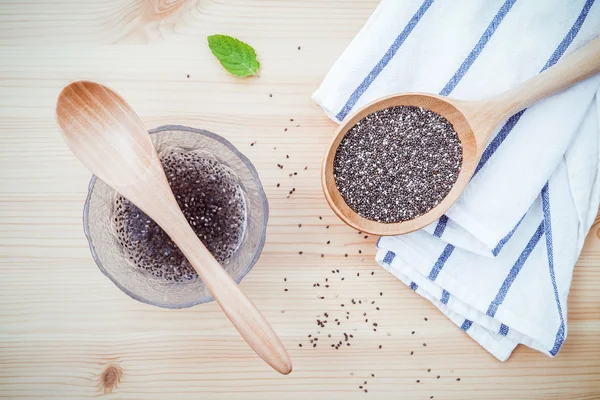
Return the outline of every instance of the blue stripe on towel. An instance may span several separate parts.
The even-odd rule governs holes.
[[[439,219],[439,220],[434,232],[434,236],[439,237],[437,238],[441,237],[446,227],[448,221],[448,217],[446,215],[442,215]]]
[[[502,303],[520,271],[531,253],[539,241],[543,233],[544,227],[544,222],[542,221],[531,238],[526,246],[509,272],[494,299],[489,306],[486,314],[491,317],[494,317],[498,308]]]
[[[398,36],[384,55],[371,71],[364,79],[358,87],[357,87],[341,110],[336,116],[339,121],[343,120],[348,114],[360,98],[390,61],[418,23],[429,8],[434,0],[425,0],[418,10],[417,10],[403,30]]]
[[[455,247],[451,244],[447,244],[443,251],[434,265],[428,276],[428,279],[435,281],[440,272],[444,266],[447,260],[452,253]]]
[[[471,326],[473,322],[471,320],[465,319],[462,325],[461,324],[461,329],[466,332],[468,331]]]
[[[507,336],[509,329],[507,325],[501,324],[500,328],[498,333],[503,336]]]
[[[555,50],[544,66],[540,71],[541,72],[554,65],[561,57],[577,35],[589,12],[589,11],[595,0],[587,0],[583,8],[575,22]],[[510,117],[500,131],[487,146],[483,153],[480,161],[475,171],[474,175],[476,175],[479,171],[487,162],[510,133],[526,109],[517,113]]]
[[[549,194],[549,185],[547,182],[541,191],[542,203],[542,210],[543,210],[547,252],[548,264],[550,276],[557,305],[557,309],[561,323],[556,335],[554,347],[549,351],[553,356],[557,354],[560,349],[565,338],[565,323],[561,304],[556,281],[553,256],[553,246],[551,220],[551,214]]]
[[[411,282],[409,286],[413,291],[416,291],[418,289],[418,285],[414,282]]]
[[[517,0],[506,0],[494,17],[484,32],[475,46],[452,77],[450,79],[445,86],[439,93],[440,95],[447,96],[452,92],[483,50],[506,15],[510,10],[516,1]],[[435,229],[434,236],[441,237],[445,230],[448,218],[445,214],[440,219]]]
[[[517,0],[506,0],[486,29],[473,49],[456,72],[440,92],[440,95],[448,96],[457,85],[468,70],[480,54],[506,15],[515,3]]]
[[[383,259],[383,263],[390,265],[396,256],[394,252],[390,251],[387,251],[387,252]]]
[[[504,246],[510,239],[517,229],[525,217],[526,213],[518,222],[512,230],[504,237],[503,237],[492,251],[493,256],[498,256],[498,255]]]
[[[450,297],[450,293],[447,290],[443,289],[442,292],[441,302],[446,305],[447,305]]]
[[[524,109],[511,116],[496,135],[489,143],[482,154],[481,158],[477,166],[473,176],[477,175],[480,170],[487,162],[496,151],[510,133],[521,117],[526,110]]]

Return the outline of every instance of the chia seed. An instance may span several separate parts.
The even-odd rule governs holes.
[[[171,152],[161,157],[162,165],[177,202],[189,224],[198,237],[220,264],[226,263],[236,251],[242,239],[246,223],[246,213],[244,195],[233,172],[223,165],[194,152]],[[122,250],[137,268],[155,277],[175,282],[188,282],[198,278],[197,273],[183,254],[162,228],[138,208],[122,196],[116,198],[115,213],[115,221],[118,241]]]
[[[456,181],[462,165],[462,145],[451,123],[442,116],[430,110],[421,107],[407,106],[396,106],[371,113],[350,129],[340,143],[334,159],[334,176],[338,190],[346,203],[356,212],[363,217],[380,223],[393,223],[411,220],[426,213],[439,204],[448,194]]]

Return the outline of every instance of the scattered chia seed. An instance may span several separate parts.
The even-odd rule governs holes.
[[[448,194],[456,181],[462,165],[462,146],[451,123],[442,116],[430,110],[421,107],[405,106],[396,106],[371,113],[350,129],[340,143],[334,159],[334,177],[341,196],[352,209],[364,218],[383,223],[393,223],[410,220],[426,213],[439,204]]]
[[[190,75],[188,73],[187,76],[188,80],[190,77]]]
[[[161,161],[166,176],[180,208],[195,233],[219,263],[223,264],[235,253],[241,241],[246,224],[244,195],[233,172],[223,165],[196,152],[188,152],[174,151],[162,156]],[[188,282],[198,278],[197,273],[183,254],[171,239],[157,224],[138,208],[122,196],[118,196],[115,203],[115,220],[118,244],[136,267],[155,277],[175,282]]]
[[[269,97],[273,97],[272,92],[271,94],[270,92]]]

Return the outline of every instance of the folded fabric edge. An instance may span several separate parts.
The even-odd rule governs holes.
[[[507,337],[501,336],[490,331],[484,327],[466,318],[448,307],[426,290],[419,286],[408,277],[396,269],[390,267],[378,259],[378,263],[413,290],[423,297],[431,302],[435,306],[458,327],[466,333],[481,346],[499,360],[503,362],[507,360],[518,343]]]
[[[323,97],[321,93],[323,88],[319,87],[312,95],[312,99],[316,104],[322,108],[326,115],[328,117],[333,121],[338,124],[342,122],[337,118],[335,113],[333,112],[326,106],[324,96]]]
[[[553,346],[546,343],[540,330],[535,325],[506,309],[500,309],[493,318],[486,315],[482,310],[479,297],[464,297],[464,291],[460,290],[458,285],[453,283],[452,277],[446,277],[446,283],[443,288],[431,281],[411,267],[399,270],[399,262],[410,265],[399,257],[395,256],[390,260],[388,249],[380,248],[376,256],[376,261],[385,269],[400,279],[408,286],[422,296],[428,299],[450,318],[447,312],[439,307],[438,303],[442,304],[448,311],[456,313],[458,320],[450,319],[462,328],[462,324],[466,321],[470,321],[468,326],[479,326],[480,330],[475,329],[471,334],[471,329],[463,330],[472,336],[478,343],[491,351],[498,339],[507,340],[515,344],[522,343],[551,357],[556,356],[548,351]],[[433,294],[432,285],[439,289],[439,295]],[[453,299],[452,303],[447,302],[451,295]],[[414,290],[419,287],[419,291]]]

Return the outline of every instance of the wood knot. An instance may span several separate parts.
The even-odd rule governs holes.
[[[123,375],[123,370],[119,365],[109,364],[103,371],[100,377],[100,384],[103,389],[104,393],[111,393],[117,387],[120,382]]]
[[[173,13],[182,6],[185,2],[185,0],[155,0],[148,2],[148,11],[150,19],[154,19],[161,18]]]

